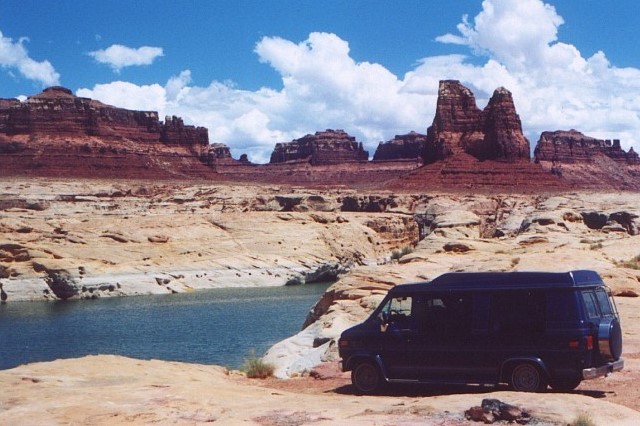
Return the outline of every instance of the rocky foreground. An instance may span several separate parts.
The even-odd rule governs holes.
[[[466,393],[444,392],[425,396],[411,392],[385,396],[367,397],[353,395],[346,386],[321,392],[310,390],[314,384],[302,379],[291,379],[299,386],[281,390],[268,382],[250,380],[235,372],[226,372],[222,367],[158,361],[146,361],[103,355],[28,365],[0,372],[0,424],[23,425],[46,424],[85,424],[98,425],[163,424],[196,425],[204,424],[281,426],[302,425],[457,425],[481,424],[465,420],[464,412],[473,406],[479,406],[483,398],[493,398],[527,409],[534,425],[566,425],[585,414],[597,425],[638,425],[640,411],[608,402],[608,393],[602,398],[602,391],[567,394],[550,393],[532,394],[476,389],[467,389]]]
[[[224,286],[260,286],[293,284],[338,278],[306,318],[304,331],[271,348],[264,359],[277,365],[276,375],[300,382],[321,362],[336,361],[335,340],[344,329],[362,320],[394,284],[429,279],[447,271],[483,271],[595,269],[617,293],[625,339],[626,370],[601,381],[584,384],[591,391],[571,394],[490,394],[511,404],[523,405],[550,424],[571,422],[580,412],[587,412],[597,424],[637,424],[640,416],[635,384],[640,377],[639,304],[640,282],[640,193],[571,192],[540,195],[495,195],[357,192],[346,189],[312,190],[286,186],[217,185],[199,182],[104,181],[3,178],[0,199],[0,293],[5,303],[31,300],[105,297],[180,292]],[[29,365],[0,373],[0,387],[12,392],[0,392],[0,423],[193,423],[322,424],[377,424],[424,422],[435,424],[464,424],[459,411],[480,403],[482,395],[455,394],[435,397],[356,397],[343,387],[311,395],[259,386],[236,374],[228,374],[218,367],[135,360],[107,356]],[[627,406],[609,404],[609,399]]]

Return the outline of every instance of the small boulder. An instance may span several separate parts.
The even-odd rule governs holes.
[[[443,247],[444,251],[448,252],[459,253],[464,253],[473,250],[475,248],[468,244],[459,242],[447,242]]]
[[[633,290],[627,289],[628,290],[623,290],[616,293],[615,296],[620,297],[629,297],[633,298],[638,297],[640,296],[637,292]]]
[[[148,237],[148,241],[152,243],[166,243],[169,241],[170,237],[165,235],[156,235]]]

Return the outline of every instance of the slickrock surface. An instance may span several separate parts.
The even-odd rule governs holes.
[[[407,206],[414,202],[413,197],[361,196],[349,191],[315,193],[293,188],[178,183],[78,181],[39,180],[0,180],[0,279],[7,301],[101,297],[125,295],[182,292],[205,288],[226,287],[271,286],[328,280],[356,265],[383,262],[395,248],[410,245],[418,240],[418,229]]]
[[[584,411],[598,424],[638,424],[640,392],[635,384],[640,378],[640,297],[629,297],[640,294],[640,193],[567,192],[546,195],[358,192],[344,189],[318,190],[281,186],[249,186],[188,182],[170,182],[26,179],[0,181],[0,282],[6,303],[29,299],[84,298],[185,291],[219,286],[281,285],[338,276],[338,281],[326,291],[305,322],[306,328],[299,334],[273,346],[265,356],[287,380],[250,381],[236,373],[228,374],[216,367],[100,356],[23,366],[0,374],[0,424],[80,423],[85,424],[165,423],[194,424],[204,423],[280,425],[297,424],[467,424],[461,414],[487,396],[527,408],[544,424],[567,424]],[[613,289],[622,315],[626,369],[607,378],[583,383],[577,392],[528,395],[474,388],[448,390],[428,389],[377,397],[354,396],[345,376],[338,373],[322,381],[322,365],[336,365],[335,340],[342,330],[364,319],[391,286],[404,282],[429,279],[448,271],[572,270],[596,269]]]
[[[286,390],[271,387],[269,382],[251,381],[234,372],[228,374],[220,367],[157,361],[146,361],[103,355],[28,365],[0,372],[0,424],[23,425],[46,424],[91,424],[95,425],[164,424],[197,425],[201,424],[248,425],[401,425],[425,424],[442,425],[464,425],[475,424],[464,419],[464,411],[479,404],[483,398],[496,398],[513,405],[526,408],[532,415],[536,425],[566,425],[585,411],[597,425],[637,425],[640,415],[638,411],[600,399],[578,394],[530,394],[501,391],[489,393],[476,389],[467,394],[447,394],[424,396],[418,394],[366,397],[351,395],[348,389],[333,389],[327,392],[314,392],[304,388]]]
[[[282,377],[298,374],[320,360],[334,360],[337,356],[336,340],[343,330],[363,320],[381,300],[391,286],[402,283],[429,280],[445,272],[462,271],[564,271],[576,269],[592,269],[597,271],[616,294],[640,295],[640,194],[569,193],[555,196],[528,196],[522,195],[494,196],[441,194],[416,207],[421,234],[425,235],[412,252],[401,257],[397,262],[356,267],[330,287],[309,316],[304,330],[271,348],[264,358],[278,366],[276,374]],[[627,333],[635,334],[635,328],[623,326]]]

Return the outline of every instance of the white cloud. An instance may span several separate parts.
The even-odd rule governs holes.
[[[0,67],[11,69],[15,69],[25,78],[38,82],[43,86],[47,86],[58,85],[60,76],[49,61],[45,60],[40,62],[34,60],[30,58],[27,50],[23,44],[29,39],[21,38],[15,43],[11,38],[5,37],[0,31]]]
[[[92,90],[86,89],[79,89],[76,93],[77,96],[86,97],[99,100],[105,104],[112,105],[127,109],[136,110],[144,110],[163,111],[167,102],[166,97],[166,89],[162,86],[158,84],[146,85],[139,86],[132,83],[120,81],[117,81],[106,84],[97,84]]]
[[[156,47],[144,46],[137,48],[133,48],[117,44],[115,44],[105,49],[89,52],[89,55],[93,57],[97,62],[108,65],[115,71],[119,72],[123,67],[134,66],[149,65],[153,63],[155,59],[164,55],[162,48]]]
[[[438,81],[442,79],[459,79],[474,92],[480,107],[484,106],[495,89],[503,85],[512,92],[525,132],[534,146],[542,131],[574,128],[594,137],[621,139],[623,147],[640,149],[640,70],[635,68],[616,68],[601,51],[586,59],[574,45],[558,41],[558,28],[564,21],[551,6],[540,0],[483,0],[481,11],[471,21],[466,16],[458,26],[459,34],[447,34],[438,38],[441,42],[465,45],[486,60],[479,64],[472,64],[465,55],[449,55],[421,58],[416,67],[402,76],[396,76],[380,64],[354,61],[350,54],[348,42],[331,33],[311,33],[307,40],[298,43],[277,37],[264,37],[256,45],[258,60],[271,66],[280,74],[283,87],[279,90],[264,88],[254,91],[243,90],[229,83],[215,81],[206,87],[192,86],[191,73],[187,70],[172,78],[164,85],[137,86],[129,83],[117,82],[78,91],[84,96],[93,97],[111,104],[131,108],[134,103],[145,109],[159,110],[161,118],[167,114],[182,116],[186,122],[208,127],[211,141],[229,144],[235,158],[246,152],[254,162],[267,162],[276,142],[285,142],[319,130],[341,128],[362,141],[372,156],[379,141],[413,130],[424,133],[433,119],[437,98]]]

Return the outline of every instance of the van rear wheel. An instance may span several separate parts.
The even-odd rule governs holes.
[[[382,386],[383,380],[380,370],[373,362],[365,361],[360,363],[351,371],[351,377],[352,383],[357,390],[359,392],[363,394],[372,394],[379,390]]]
[[[512,371],[510,383],[511,388],[516,391],[529,392],[534,392],[546,389],[547,385],[546,379],[539,368],[533,364],[529,363],[516,364]]]

